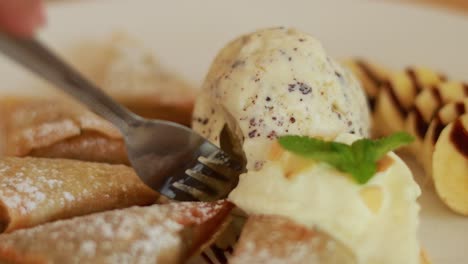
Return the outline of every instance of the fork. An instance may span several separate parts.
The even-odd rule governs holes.
[[[106,119],[119,129],[124,138],[129,160],[132,166],[145,184],[172,200],[185,201],[212,201],[225,198],[237,184],[239,175],[243,170],[243,162],[217,147],[187,127],[169,121],[157,120],[149,120],[136,115],[115,101],[83,77],[75,70],[37,40],[30,38],[19,38],[0,32],[0,49],[4,54],[64,91],[85,105],[95,113]]]

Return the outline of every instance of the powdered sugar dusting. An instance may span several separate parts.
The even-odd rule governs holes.
[[[0,201],[5,206],[9,216],[10,221],[5,230],[10,231],[19,227],[27,227],[64,217],[64,211],[70,217],[98,211],[135,205],[147,205],[153,203],[156,199],[157,195],[140,181],[132,169],[126,166],[84,162],[69,160],[30,158],[19,158],[10,157],[0,159]],[[88,206],[89,201],[100,201],[92,206]],[[122,184],[127,188],[121,188]]]
[[[354,257],[349,250],[327,235],[317,230],[311,230],[283,217],[275,216],[260,216],[256,215],[250,217],[242,232],[241,237],[234,253],[234,257],[229,262],[234,264],[241,263],[291,263],[295,264],[304,263],[323,263],[323,260],[327,260],[327,263],[354,263]]]
[[[46,182],[50,189],[51,188],[58,188],[62,186],[62,181],[54,179],[46,179],[46,178],[41,176],[39,180],[42,181]]]
[[[63,195],[65,199],[66,200],[70,202],[75,200],[75,198],[71,193],[67,192],[63,192]]]
[[[89,255],[94,256],[95,254],[96,248],[96,244],[94,241],[86,240],[80,245],[80,250],[81,254]]]
[[[168,263],[177,262],[182,253],[183,243],[190,240],[184,238],[182,231],[186,228],[191,228],[206,221],[221,211],[227,202],[220,202],[216,203],[177,203],[162,205],[155,205],[148,207],[133,207],[125,209],[111,211],[50,223],[26,230],[19,230],[10,234],[0,235],[0,248],[13,247],[18,254],[41,254],[47,261],[55,263],[94,263],[98,260],[102,263],[159,263]]]
[[[76,135],[80,133],[80,129],[73,121],[69,120],[64,120],[59,122],[54,122],[44,123],[38,126],[33,127],[29,128],[23,130],[21,134],[21,138],[27,142],[29,146],[33,148],[42,147],[54,143],[49,141],[61,140],[62,138],[66,138],[70,136]],[[61,135],[57,137],[52,139],[51,135]]]
[[[24,173],[20,172],[13,177],[9,178],[2,178],[0,192],[0,197],[7,207],[12,208],[17,208],[21,214],[26,214],[37,208],[39,204],[43,202],[46,198],[46,195],[36,186],[34,184],[32,180],[28,178],[24,178]]]

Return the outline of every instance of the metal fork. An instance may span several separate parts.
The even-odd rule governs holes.
[[[243,164],[188,128],[175,123],[161,120],[148,120],[134,114],[111,98],[83,77],[38,41],[34,39],[23,39],[0,33],[0,50],[6,55],[75,98],[97,114],[106,119],[120,130],[124,138],[130,162],[143,182],[170,199],[182,201],[211,201],[225,198],[237,184],[239,175],[243,169]]]

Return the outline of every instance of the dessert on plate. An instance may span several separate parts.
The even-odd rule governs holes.
[[[243,35],[227,44],[215,58],[196,101],[192,121],[193,128],[217,145],[223,145],[222,132],[227,131],[235,154],[245,159],[247,172],[240,176],[238,185],[225,200],[212,203],[195,202],[183,203],[156,201],[158,195],[143,185],[130,167],[102,163],[128,164],[121,137],[114,127],[78,105],[62,99],[3,99],[0,115],[1,155],[34,157],[5,157],[0,160],[0,217],[5,233],[0,235],[0,261],[15,263],[200,263],[333,263],[382,264],[405,263],[411,264],[428,263],[417,236],[420,189],[407,165],[392,150],[410,141],[408,135],[394,132],[405,129],[419,137],[417,143],[425,148],[428,133],[437,134],[428,151],[436,190],[449,206],[457,212],[466,213],[463,173],[467,170],[464,138],[467,134],[468,120],[461,109],[466,103],[455,98],[464,91],[463,84],[445,84],[445,77],[434,71],[419,67],[396,72],[363,60],[347,60],[343,66],[330,57],[319,42],[308,34],[294,29],[270,28]],[[117,37],[106,43],[98,45],[87,43],[74,55],[82,53],[81,69],[113,96],[140,114],[160,118],[167,114],[177,121],[187,124],[194,93],[174,76],[162,70],[150,55],[127,37]],[[426,135],[419,135],[418,111],[427,127]],[[370,140],[371,128],[389,137]],[[374,120],[390,124],[371,125]],[[376,106],[369,109],[368,100]],[[176,96],[186,94],[186,100]]]

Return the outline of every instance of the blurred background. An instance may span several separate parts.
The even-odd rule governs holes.
[[[415,64],[420,64],[438,69],[445,72],[449,70],[451,77],[462,78],[468,75],[466,59],[458,53],[468,45],[468,38],[461,34],[468,29],[468,0],[390,0],[386,1],[346,0],[311,1],[291,0],[285,5],[284,1],[276,0],[240,0],[233,2],[223,2],[212,0],[189,1],[105,0],[57,0],[50,2],[48,27],[42,33],[47,42],[59,49],[76,43],[77,38],[97,38],[110,31],[124,31],[129,32],[138,39],[143,39],[159,58],[163,64],[180,72],[193,81],[200,83],[214,55],[228,41],[239,35],[263,27],[282,26],[296,27],[311,34],[320,40],[329,52],[338,59],[353,56],[362,56],[392,67],[399,67]]]
[[[462,12],[468,12],[468,1],[464,0],[411,0],[407,1],[400,1],[403,2],[407,2],[426,5],[432,5],[433,7],[440,8],[445,8],[453,11]]]
[[[196,87],[200,85],[214,56],[227,42],[238,36],[260,28],[278,26],[295,27],[311,34],[322,42],[328,53],[339,59],[354,57],[362,57],[393,69],[400,69],[409,65],[422,65],[447,74],[451,79],[468,81],[468,60],[466,54],[468,42],[468,0],[388,0],[384,1],[356,0],[287,0],[238,0],[234,1],[202,0],[157,1],[153,0],[48,0],[47,14],[48,18],[47,26],[40,31],[40,38],[72,62],[77,63],[68,54],[70,47],[90,41],[105,40],[117,32],[122,32],[142,42],[166,69],[182,76]],[[436,263],[460,263],[459,259],[467,253],[460,249],[466,246],[466,231],[468,231],[466,219],[450,214],[434,196],[424,197],[422,236],[425,245]],[[38,88],[39,80],[0,56],[0,71],[2,75],[1,93],[38,93],[49,94]]]

